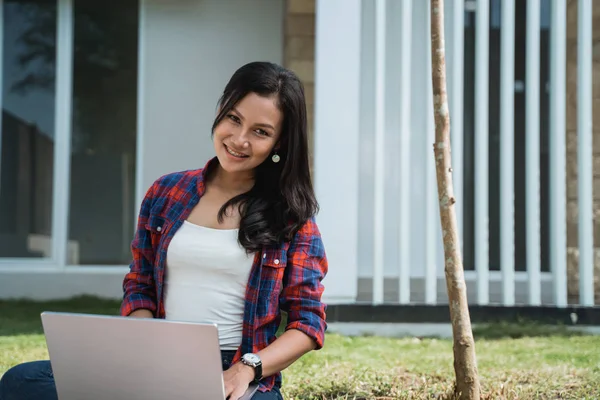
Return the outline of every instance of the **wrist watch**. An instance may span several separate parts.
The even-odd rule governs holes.
[[[258,383],[262,378],[262,362],[260,358],[257,354],[251,353],[247,353],[242,356],[241,361],[244,364],[253,368],[255,372],[255,376],[253,382],[254,383]]]

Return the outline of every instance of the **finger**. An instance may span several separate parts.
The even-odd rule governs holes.
[[[237,400],[241,398],[245,392],[246,391],[242,391],[238,388],[239,389],[234,390],[230,397],[230,400]]]
[[[225,396],[226,398],[230,398],[231,393],[232,394],[234,387],[226,382],[224,385]]]

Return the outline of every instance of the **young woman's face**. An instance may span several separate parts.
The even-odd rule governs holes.
[[[263,97],[251,92],[241,100],[223,119],[214,130],[213,140],[217,157],[222,168],[226,171],[232,173],[249,172],[265,161],[271,154],[279,140],[281,133],[281,128],[283,117],[282,113],[277,106],[275,97]]]

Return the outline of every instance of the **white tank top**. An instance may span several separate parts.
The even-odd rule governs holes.
[[[254,257],[247,254],[237,241],[238,230],[221,230],[204,227],[185,221],[170,242],[167,252],[165,287],[165,319],[170,320],[216,323],[218,327],[220,346],[222,350],[236,350],[241,343],[245,296],[246,288]]]

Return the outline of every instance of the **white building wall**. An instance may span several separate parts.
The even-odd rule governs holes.
[[[234,71],[245,63],[258,60],[283,63],[283,2],[270,0],[201,0],[197,1],[181,0],[145,0],[143,11],[143,47],[141,65],[140,119],[142,130],[139,165],[138,194],[140,197],[156,178],[168,172],[201,167],[215,153],[209,132],[216,112],[216,103],[226,83]]]

